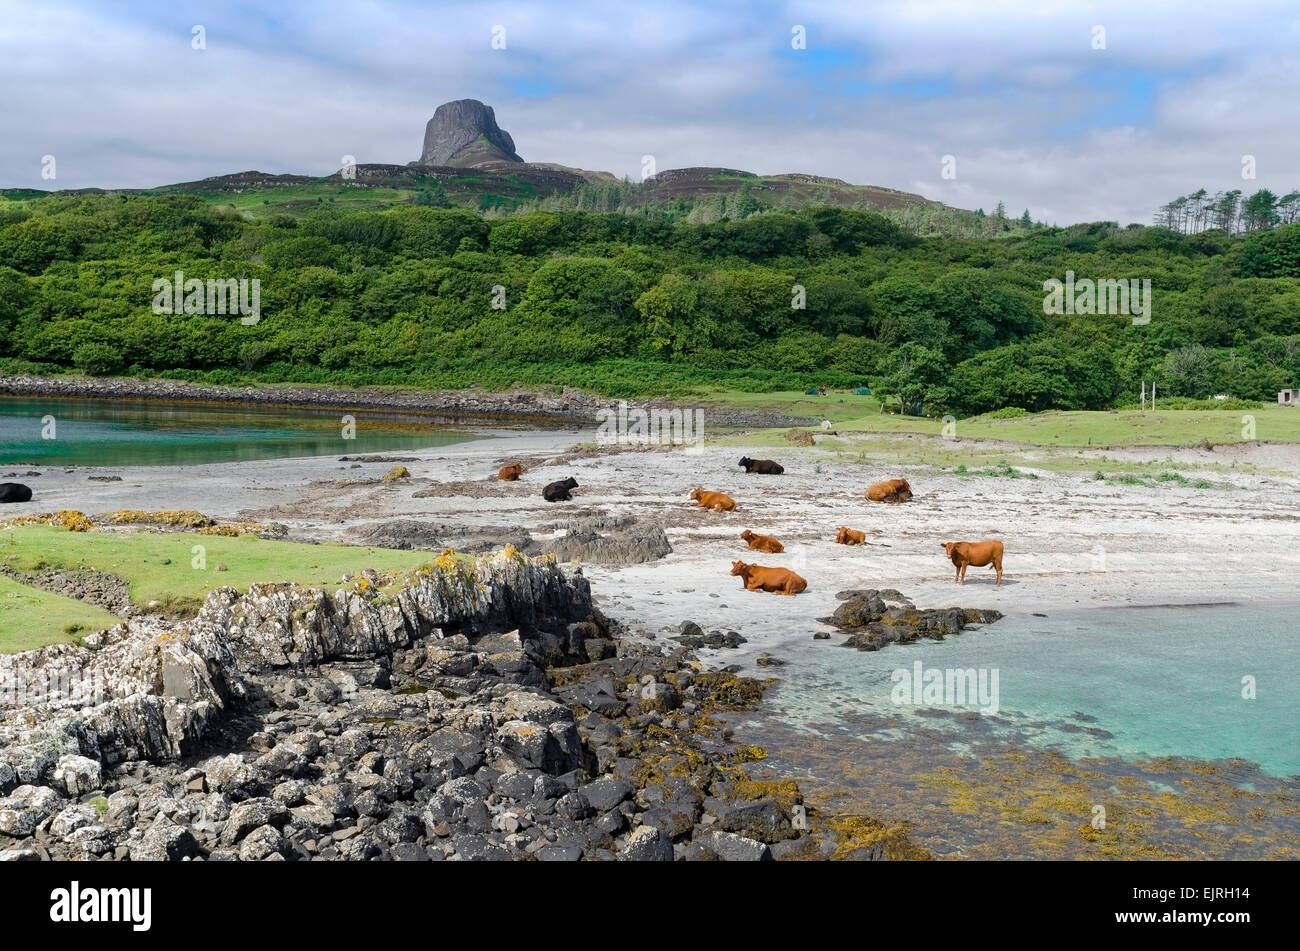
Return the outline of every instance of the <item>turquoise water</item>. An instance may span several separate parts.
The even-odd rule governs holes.
[[[987,738],[1059,751],[1073,757],[1244,759],[1277,777],[1300,774],[1300,605],[1229,605],[1103,609],[1083,613],[1014,617],[937,642],[929,641],[869,653],[801,639],[780,654],[790,662],[777,671],[781,680],[764,705],[765,713],[790,726],[807,730],[904,739],[919,725],[942,732],[953,747]],[[916,660],[926,668],[981,668],[998,673],[998,713],[981,714],[973,707],[899,705],[891,697],[894,669],[911,670]],[[1243,699],[1245,677],[1254,677],[1255,699]]]
[[[294,409],[149,401],[0,398],[0,465],[184,465],[288,457],[420,449],[466,441],[476,436],[444,417],[342,410]],[[355,418],[355,438],[344,439],[342,417],[347,413]],[[54,417],[54,439],[42,438],[48,416]]]

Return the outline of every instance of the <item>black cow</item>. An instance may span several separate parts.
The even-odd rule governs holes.
[[[551,502],[566,501],[571,500],[571,491],[579,486],[574,478],[570,477],[564,480],[551,483],[546,486],[543,491],[543,496],[546,501]]]
[[[0,483],[0,503],[17,503],[30,501],[32,497],[32,491],[30,487],[22,483]]]
[[[738,464],[744,468],[747,473],[772,474],[782,474],[784,470],[783,466],[771,460],[755,460],[748,457],[742,457]]]

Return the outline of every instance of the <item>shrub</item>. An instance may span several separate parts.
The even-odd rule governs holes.
[[[73,365],[82,372],[94,376],[104,376],[120,371],[123,366],[122,358],[114,348],[106,344],[92,342],[79,345],[73,353]]]

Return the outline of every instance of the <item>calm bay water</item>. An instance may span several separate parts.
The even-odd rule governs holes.
[[[1244,759],[1277,776],[1300,775],[1300,605],[1226,605],[1102,609],[1047,617],[1011,617],[939,642],[928,641],[867,653],[829,646],[812,649],[801,639],[766,707],[768,715],[798,730],[856,732],[854,723],[892,721],[885,734],[904,740],[914,724],[946,733],[955,745],[974,737],[995,736],[1019,744],[1056,750],[1073,757]],[[901,706],[890,699],[895,669],[911,670],[917,660],[926,668],[982,668],[998,671],[998,713],[931,706]],[[1253,677],[1254,700],[1243,697],[1251,683]]]
[[[794,777],[818,816],[870,815],[907,829],[910,839],[941,858],[1102,859],[1109,858],[1300,859],[1300,635],[1297,631],[1298,605],[1233,605],[1103,609],[1048,617],[1014,616],[956,637],[869,653],[798,639],[783,649],[778,683],[756,710],[734,717],[735,741],[766,748],[763,778]],[[918,660],[923,668],[998,671],[997,713],[979,713],[976,706],[908,705],[894,702],[895,670],[911,674]],[[1255,699],[1243,697],[1243,678],[1254,678]],[[1108,832],[1093,825],[1100,809]]]
[[[271,458],[420,449],[466,441],[476,436],[447,417],[334,409],[269,408],[219,404],[113,400],[0,398],[0,464],[117,466],[126,465],[186,465]],[[356,418],[355,439],[342,439],[344,413]],[[46,416],[54,416],[56,439],[42,438]]]

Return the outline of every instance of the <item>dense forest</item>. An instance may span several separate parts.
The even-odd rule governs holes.
[[[1273,399],[1278,389],[1300,385],[1300,224],[1245,235],[1104,223],[1013,232],[996,238],[920,237],[886,217],[852,209],[819,207],[710,222],[670,220],[661,215],[560,211],[497,217],[421,204],[379,212],[341,212],[326,204],[304,215],[250,219],[185,195],[58,195],[23,201],[0,201],[0,371],[123,374],[220,382],[276,381],[433,386],[577,385],[619,396],[680,393],[699,383],[756,390],[868,385],[923,412],[979,413],[1002,407],[1096,409],[1135,402],[1141,380],[1156,381],[1169,396]],[[1154,294],[1150,322],[1084,313],[1044,315],[1044,282],[1069,270],[1079,279],[1150,279]],[[188,279],[259,279],[262,319],[250,326],[236,317],[154,313],[154,282],[180,270]]]

